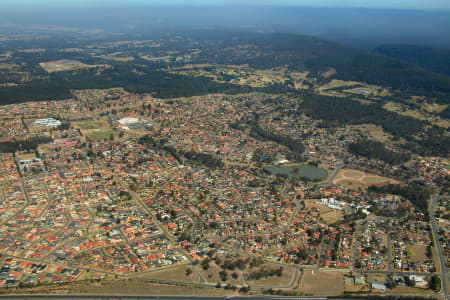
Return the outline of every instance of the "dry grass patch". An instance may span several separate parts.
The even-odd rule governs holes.
[[[310,270],[305,270],[301,279],[300,284],[299,290],[307,295],[322,296],[338,296],[343,294],[344,290],[344,274],[339,272],[325,272]]]
[[[432,290],[420,288],[411,287],[400,285],[390,291],[389,294],[400,295],[400,294],[404,295],[406,294],[415,295],[434,294],[434,293]]]
[[[330,82],[319,87],[318,90],[320,91],[337,88],[354,86],[357,85],[361,85],[362,83],[354,81],[346,81],[334,79]]]
[[[126,280],[120,280],[102,281],[99,283],[82,283],[69,287],[67,294],[88,294],[99,295],[103,294],[114,295],[144,295],[149,296],[153,295],[158,296],[186,296],[190,295],[195,296],[199,295],[204,296],[212,296],[237,295],[237,292],[224,291],[223,289],[207,288],[202,288],[187,286],[180,286],[170,285],[151,283],[151,282],[139,279],[128,279]]]
[[[310,72],[308,71],[304,71],[306,72],[291,72],[290,75],[294,80],[300,80],[298,81],[305,80],[307,79]]]
[[[211,260],[210,267],[205,271],[200,264],[194,267],[207,282],[213,284],[220,283],[223,285],[229,284],[234,285],[243,285],[243,280],[242,273],[246,271],[240,271],[237,267],[234,271],[226,270],[227,276],[227,281],[222,281],[219,274],[223,269],[215,264],[214,260]],[[234,272],[238,274],[238,277],[235,279],[231,276]]]
[[[0,69],[10,69],[14,67],[16,65],[8,64],[0,63]]]
[[[156,271],[147,273],[147,274],[141,276],[141,277],[146,278],[152,278],[162,280],[174,281],[183,282],[191,282],[198,283],[199,279],[198,275],[194,272],[191,272],[188,276],[187,273],[186,273],[188,269],[193,269],[189,266],[179,266],[181,267],[172,268],[164,270]]]
[[[429,260],[426,255],[426,246],[424,245],[408,245],[407,250],[408,255],[409,253],[410,260],[416,263],[424,263],[424,262]]]
[[[329,69],[325,72],[321,73],[320,75],[325,78],[328,78],[332,76],[337,74],[337,73],[336,69],[332,68]]]
[[[97,67],[97,65],[88,65],[78,61],[74,60],[57,60],[59,61],[46,62],[40,63],[40,65],[43,69],[49,73],[65,71],[76,70],[80,69],[93,68]]]
[[[23,50],[19,50],[19,52],[26,53],[37,53],[46,52],[46,49],[25,49]]]

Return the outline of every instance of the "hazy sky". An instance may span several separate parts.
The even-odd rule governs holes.
[[[88,6],[97,5],[101,5],[124,4],[124,5],[137,4],[170,5],[281,5],[318,6],[347,7],[393,8],[402,9],[415,9],[450,10],[450,0],[0,0],[0,6],[5,5],[19,5],[23,4],[30,5],[37,5],[41,6],[50,4],[59,6],[64,4]]]

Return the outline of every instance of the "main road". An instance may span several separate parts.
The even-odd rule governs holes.
[[[434,241],[434,244],[437,250],[440,265],[441,275],[441,291],[443,294],[444,298],[448,300],[447,283],[447,265],[446,267],[447,260],[443,252],[439,237],[438,228],[434,214],[435,207],[440,197],[440,190],[434,196],[429,206],[429,210],[430,224],[432,229],[432,233]]]
[[[43,295],[29,294],[27,295],[0,295],[0,299],[76,299],[131,299],[136,300],[140,299],[145,300],[213,300],[226,300],[230,299],[237,300],[289,300],[316,299],[341,299],[337,297],[315,296],[289,296],[285,297],[281,296],[252,296],[248,297],[244,296],[220,296],[222,297],[207,296],[157,296],[111,295],[106,294],[104,295],[57,295],[51,294]],[[394,295],[397,297],[406,299],[410,299],[412,295]],[[432,295],[424,295],[423,298],[436,299],[436,296]],[[362,300],[371,294],[360,294]]]

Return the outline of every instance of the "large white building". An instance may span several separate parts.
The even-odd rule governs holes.
[[[121,125],[125,125],[125,126],[127,125],[134,124],[139,122],[139,119],[130,117],[125,117],[127,118],[123,118],[119,120],[119,122]]]
[[[43,119],[37,119],[35,122],[36,124],[47,127],[57,127],[61,125],[62,124],[61,121],[53,118],[47,118]]]

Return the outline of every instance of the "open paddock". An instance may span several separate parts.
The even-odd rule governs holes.
[[[67,60],[61,60],[48,62],[44,62],[40,63],[40,65],[43,69],[49,73],[59,72],[64,71],[76,70],[80,69],[93,68],[97,67],[97,65],[88,65],[78,61],[74,60],[69,60],[65,59]]]

